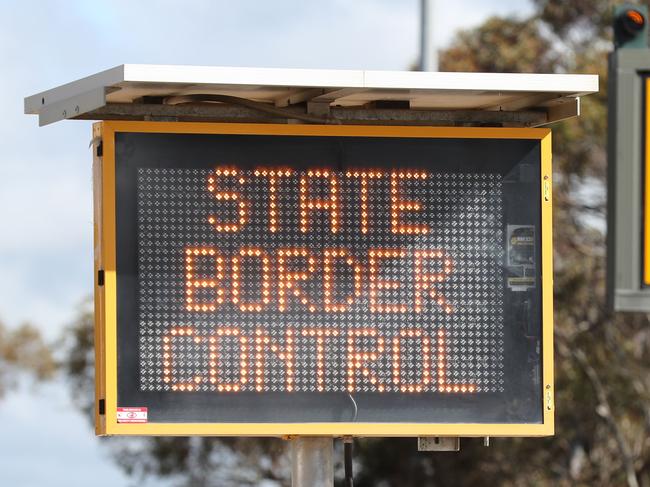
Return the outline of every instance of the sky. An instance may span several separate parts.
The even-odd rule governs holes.
[[[92,293],[92,220],[91,153],[87,146],[91,138],[91,121],[64,121],[39,129],[37,117],[23,115],[24,97],[120,64],[135,63],[306,68],[407,70],[418,58],[419,0],[236,0],[135,1],[131,0],[2,0],[4,24],[0,32],[0,58],[4,66],[0,82],[0,105],[5,110],[0,121],[0,292],[0,320],[11,327],[28,320],[40,328],[49,340],[55,340],[74,316],[79,304]],[[89,485],[118,487],[129,482],[111,462],[87,422],[72,406],[62,381],[35,389],[25,388],[0,401],[0,485],[25,486]],[[526,15],[533,10],[528,0],[438,0],[434,25],[436,44],[444,47],[458,29],[476,26],[492,15]]]

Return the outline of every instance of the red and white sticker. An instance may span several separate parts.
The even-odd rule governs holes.
[[[147,415],[148,409],[145,407],[117,407],[117,423],[147,423]]]

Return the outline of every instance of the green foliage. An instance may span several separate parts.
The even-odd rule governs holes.
[[[93,312],[91,304],[87,302],[79,306],[77,317],[67,328],[64,333],[62,346],[63,350],[63,358],[61,362],[62,371],[69,380],[74,401],[80,408],[88,413],[88,417],[94,421],[94,365],[95,361],[94,352],[94,337]]]
[[[584,97],[581,118],[554,125],[554,185],[556,377],[556,436],[548,439],[496,439],[490,448],[483,448],[477,440],[466,439],[459,454],[418,454],[414,440],[377,440],[360,442],[360,462],[362,469],[357,486],[384,485],[476,486],[573,485],[587,486],[650,485],[650,323],[645,315],[608,315],[605,306],[604,220],[606,157],[606,55],[611,46],[608,42],[611,3],[603,1],[582,1],[538,0],[539,15],[527,20],[491,19],[477,29],[460,33],[450,48],[440,55],[442,70],[474,71],[563,72],[572,71],[600,74],[601,93]]]
[[[569,2],[561,0],[532,0],[538,9],[540,18],[546,23],[550,25],[555,32],[560,36],[564,36],[568,34],[574,29],[578,28],[584,30],[595,31],[595,35],[602,35],[603,31],[611,26],[612,18],[611,14],[613,3],[623,3],[621,2],[612,2],[609,0],[573,0]]]
[[[624,4],[634,5],[644,3],[639,0],[573,0],[569,1],[563,0],[532,0],[537,8],[541,19],[560,37],[565,38],[576,31],[582,31],[584,39],[586,33],[591,37],[592,45],[594,39],[611,39],[611,26],[613,18],[612,14],[615,5]]]
[[[128,474],[137,479],[152,477],[172,478],[178,487],[224,486],[257,486],[263,480],[278,480],[276,484],[271,483],[267,485],[280,485],[287,480],[289,469],[284,456],[286,443],[278,439],[265,439],[163,437],[125,438],[116,437],[102,439],[114,460]],[[77,317],[64,333],[62,369],[69,379],[74,402],[85,411],[90,422],[94,422],[94,337],[93,312],[89,302],[80,307]]]
[[[519,20],[512,18],[505,19],[494,17],[487,20],[484,24],[473,30],[461,31],[451,46],[440,54],[440,71],[474,72],[551,72],[557,61],[557,55],[552,51],[550,41],[541,36],[538,23],[530,20]]]
[[[23,374],[29,374],[39,381],[46,380],[52,377],[56,370],[56,364],[50,349],[43,339],[38,330],[29,324],[24,324],[16,328],[10,329],[0,323],[0,398],[12,388],[17,386],[19,377]]]

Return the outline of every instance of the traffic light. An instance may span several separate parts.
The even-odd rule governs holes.
[[[647,24],[648,10],[647,6],[636,6],[624,5],[616,8],[614,14],[614,41],[617,49],[624,48],[648,48],[648,28]]]
[[[648,8],[644,6],[633,6],[627,5],[615,8],[613,21],[615,49],[609,56],[608,95],[609,110],[608,127],[608,293],[610,307],[615,311],[650,312],[650,75],[650,50],[648,44]]]

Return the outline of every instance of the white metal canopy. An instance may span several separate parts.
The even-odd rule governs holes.
[[[25,113],[38,114],[40,126],[66,119],[118,119],[232,121],[272,121],[296,119],[308,122],[442,125],[487,123],[514,126],[535,126],[579,115],[579,97],[598,91],[598,75],[565,74],[469,73],[249,68],[125,64],[25,98]]]

